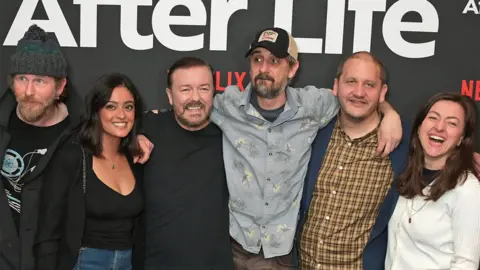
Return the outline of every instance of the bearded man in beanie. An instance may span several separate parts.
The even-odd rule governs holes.
[[[81,99],[74,92],[69,91],[67,99],[67,62],[58,44],[55,40],[48,37],[44,30],[33,24],[18,43],[15,53],[11,57],[11,68],[7,79],[9,88],[0,99],[0,160],[2,165],[0,180],[0,270],[25,270],[34,268],[33,247],[38,217],[39,195],[43,180],[43,173],[56,149],[67,139],[68,135],[80,122],[80,108],[83,108]]]

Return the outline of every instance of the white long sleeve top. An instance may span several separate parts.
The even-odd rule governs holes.
[[[451,269],[478,270],[480,258],[480,182],[473,174],[469,174],[465,182],[448,191],[435,202],[424,200],[425,196],[420,196],[410,199],[400,196],[393,214],[388,225],[388,244],[385,265],[385,270],[434,269]],[[423,190],[423,194],[429,194],[430,185]]]

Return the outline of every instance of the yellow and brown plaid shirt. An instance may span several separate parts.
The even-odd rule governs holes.
[[[389,157],[382,158],[375,155],[378,141],[377,132],[378,128],[363,137],[351,140],[341,129],[337,119],[318,177],[305,225],[301,236],[300,247],[301,269],[362,269],[362,252],[368,240],[380,206],[393,182],[393,171]]]

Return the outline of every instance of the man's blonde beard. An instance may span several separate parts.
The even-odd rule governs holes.
[[[25,121],[29,123],[34,123],[49,115],[47,114],[56,112],[56,99],[52,98],[45,102],[27,101],[21,101],[23,100],[18,101],[17,112],[20,118]]]

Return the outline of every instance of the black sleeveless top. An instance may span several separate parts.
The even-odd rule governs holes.
[[[138,184],[138,179],[134,169],[135,165],[130,164],[132,171],[137,179],[133,191],[129,194],[124,196],[112,189],[100,180],[92,169],[87,175],[86,196],[86,218],[85,229],[82,241],[82,247],[116,250],[123,250],[132,248],[133,244],[133,232],[135,225],[136,218],[139,216],[143,209],[143,197],[141,189]]]

